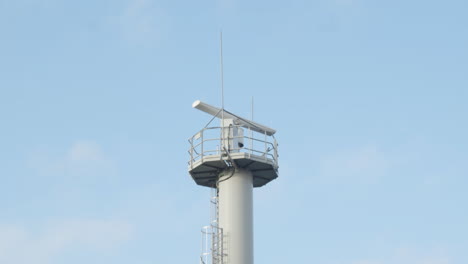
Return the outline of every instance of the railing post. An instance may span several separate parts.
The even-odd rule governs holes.
[[[203,164],[204,150],[204,129],[202,129],[201,132],[201,161]]]
[[[254,154],[253,153],[253,131],[249,125],[250,135],[250,155]]]
[[[274,143],[275,153],[274,151],[275,159],[275,163],[277,166],[278,160],[278,144],[276,140],[277,139],[274,139]]]
[[[193,168],[193,138],[192,138],[189,140],[190,144],[190,166],[192,170]]]
[[[264,139],[265,146],[264,155],[266,161],[267,159],[267,149],[268,151],[267,142],[267,134],[265,130],[264,134],[265,138]]]

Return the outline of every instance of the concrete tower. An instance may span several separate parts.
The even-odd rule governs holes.
[[[254,264],[253,229],[253,188],[262,186],[278,177],[278,145],[274,137],[275,130],[247,119],[243,118],[224,110],[196,100],[191,106],[222,120],[220,126],[210,127],[205,127],[188,140],[191,145],[190,150],[189,173],[198,185],[212,188],[212,219],[211,224],[202,230],[205,236],[202,245],[201,264]]]

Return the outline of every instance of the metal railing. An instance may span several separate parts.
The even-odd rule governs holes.
[[[224,134],[229,136],[223,138],[223,128],[221,127],[205,127],[189,139],[190,147],[189,152],[190,158],[188,165],[192,167],[194,163],[198,162],[208,156],[217,156],[221,159],[227,155],[226,151],[230,153],[246,153],[250,155],[254,155],[258,158],[263,158],[266,162],[270,162],[276,165],[278,164],[278,144],[275,138],[266,134],[262,134],[249,129],[246,130],[250,133],[243,133],[239,136],[234,136],[229,132]],[[225,131],[232,129],[244,129],[240,126],[233,125],[235,126],[224,127]],[[242,145],[237,145],[237,146],[230,144],[228,148],[226,148],[226,142],[242,142]]]

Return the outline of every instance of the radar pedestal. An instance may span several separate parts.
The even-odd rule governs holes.
[[[199,185],[215,189],[215,197],[211,199],[215,206],[215,213],[211,223],[210,232],[203,232],[213,237],[207,238],[211,243],[209,252],[204,252],[202,256],[202,262],[206,264],[253,264],[253,188],[263,186],[278,177],[278,145],[273,135],[276,131],[260,124],[243,118],[224,110],[196,101],[193,107],[221,119],[221,125],[217,127],[205,127],[189,139],[191,146],[189,151],[190,157],[188,170],[194,181]]]

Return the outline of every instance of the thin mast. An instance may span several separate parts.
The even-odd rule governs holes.
[[[220,31],[220,56],[221,84],[221,133],[221,138],[222,146],[220,146],[222,154],[225,149],[225,132],[224,125],[225,127],[224,116],[224,85],[223,66],[223,50],[222,35],[222,31]]]

